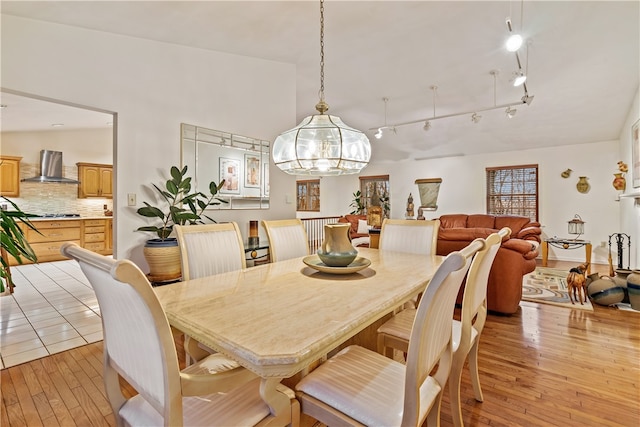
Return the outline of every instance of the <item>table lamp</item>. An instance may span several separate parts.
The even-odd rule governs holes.
[[[259,246],[258,222],[257,220],[256,220],[253,220],[249,221],[249,226],[248,245],[251,247]]]

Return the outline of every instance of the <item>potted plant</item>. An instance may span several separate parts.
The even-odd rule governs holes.
[[[350,213],[350,214],[355,215],[360,215],[364,214],[365,207],[363,202],[362,195],[360,189],[352,194],[353,199],[350,205],[348,206],[354,208]]]
[[[0,209],[0,225],[2,232],[0,237],[1,243],[1,261],[2,267],[0,270],[0,294],[6,291],[4,284],[6,282],[9,293],[13,292],[14,284],[11,277],[9,263],[7,254],[13,256],[19,264],[23,264],[23,258],[33,262],[37,262],[37,256],[27,241],[23,231],[19,226],[19,222],[36,231],[37,230],[34,225],[30,222],[29,218],[35,215],[25,213],[19,209],[15,203],[5,197],[0,196],[13,207],[13,210]]]
[[[171,236],[174,225],[202,224],[204,218],[212,222],[216,221],[203,213],[210,206],[228,202],[217,197],[218,192],[224,186],[224,179],[218,184],[212,181],[209,185],[209,195],[202,192],[191,192],[191,177],[186,176],[187,166],[180,169],[173,165],[170,170],[171,179],[166,180],[164,188],[152,184],[159,194],[164,206],[160,207],[154,206],[147,202],[143,202],[145,206],[138,209],[137,213],[142,216],[159,220],[158,224],[139,227],[136,231],[153,232],[158,237],[147,240],[143,251],[150,268],[150,279],[157,282],[175,280],[181,276],[180,259],[178,244],[176,238]]]

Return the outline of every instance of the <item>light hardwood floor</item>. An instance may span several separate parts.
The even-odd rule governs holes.
[[[593,313],[541,304],[521,302],[521,310],[511,316],[490,315],[481,339],[479,365],[484,396],[484,403],[474,401],[468,371],[463,373],[462,396],[464,422],[469,426],[640,426],[640,313],[623,311],[595,305]],[[102,380],[102,341],[1,370],[2,404],[0,426],[71,426],[116,425],[105,395]],[[445,390],[441,419],[443,427],[452,425],[447,388]],[[549,267],[567,268],[573,265],[551,261]],[[596,266],[596,271],[606,274],[607,266]],[[303,425],[313,426],[313,421],[305,418]],[[132,394],[132,390],[124,383],[125,393]],[[178,346],[183,345],[177,337]]]

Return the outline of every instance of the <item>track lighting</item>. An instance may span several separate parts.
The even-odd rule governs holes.
[[[378,129],[375,135],[374,135],[376,139],[381,139],[383,134],[382,129],[383,128],[378,128]]]
[[[472,122],[478,124],[482,117],[480,112],[506,108],[505,113],[511,119],[516,113],[516,108],[511,108],[523,104],[530,105],[534,97],[528,93],[526,81],[527,77],[524,70],[528,70],[528,53],[527,56],[527,62],[523,67],[518,51],[524,41],[521,35],[514,33],[510,17],[505,20],[510,34],[507,50],[514,53],[517,65],[512,81],[514,87],[522,86],[524,94],[519,101],[505,103],[498,105],[496,102],[496,79],[498,74],[498,70],[491,70],[490,73],[494,79],[494,101],[492,106],[481,108],[475,108],[469,111],[440,115],[436,116],[435,105],[435,101],[437,86],[430,86],[433,92],[433,116],[421,119],[414,120],[387,125],[386,120],[386,108],[385,111],[385,125],[369,128],[369,130],[378,130],[376,138],[382,135],[382,129],[393,129],[395,132],[395,127],[419,123],[423,123],[423,130],[426,131],[430,129],[433,121],[435,120],[454,117],[471,115]],[[523,10],[523,6],[521,6],[521,15]],[[521,16],[520,21],[524,21]]]

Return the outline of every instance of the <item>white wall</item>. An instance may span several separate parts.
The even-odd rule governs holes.
[[[633,188],[631,133],[631,128],[636,121],[640,120],[640,88],[639,88],[624,124],[620,136],[620,150],[619,157],[629,165],[630,170],[627,176],[627,186],[624,194],[632,194],[637,195],[639,199],[631,197],[621,197],[620,202],[620,232],[628,234],[631,238],[631,268],[640,269],[640,250],[638,250],[640,237],[640,188]],[[623,259],[623,266],[627,268],[627,257],[625,252]],[[614,258],[614,266],[617,262]]]
[[[145,221],[135,213],[136,207],[127,207],[127,193],[137,193],[138,204],[151,198],[150,183],[161,183],[166,179],[169,167],[180,163],[180,123],[183,122],[272,141],[284,129],[288,129],[296,125],[295,67],[291,65],[94,31],[11,16],[1,15],[2,45],[1,84],[2,88],[92,107],[117,113],[117,138],[114,156],[116,179],[115,219],[116,257],[131,259],[146,270],[146,264],[142,255],[142,246],[148,235],[133,231]],[[271,167],[271,209],[264,211],[232,211],[216,214],[219,220],[236,220],[245,234],[249,219],[280,218],[295,216],[293,198],[295,179]],[[288,191],[291,203],[284,201]]]
[[[437,211],[424,213],[428,218],[455,213],[486,213],[485,167],[531,164],[537,164],[539,168],[539,220],[543,227],[543,237],[569,237],[566,223],[578,213],[586,223],[584,239],[591,240],[594,247],[591,262],[607,263],[608,249],[600,246],[601,242],[608,241],[608,236],[621,230],[620,219],[620,202],[616,201],[618,192],[612,187],[613,173],[617,172],[618,150],[618,140],[605,142],[462,157],[392,163],[372,162],[361,175],[372,175],[389,174],[391,193],[391,217],[403,219],[409,193],[413,193],[415,205],[419,207],[419,194],[415,179],[441,177],[443,181],[440,188]],[[348,212],[349,197],[345,198],[347,189],[351,193],[359,188],[358,176],[343,177],[323,178],[321,191],[338,194],[324,212]],[[584,249],[565,250],[550,248],[549,258],[583,262],[585,253]],[[575,187],[579,176],[587,176],[592,189],[586,194],[579,193]],[[560,175],[567,167],[573,170],[570,178],[564,179]]]

